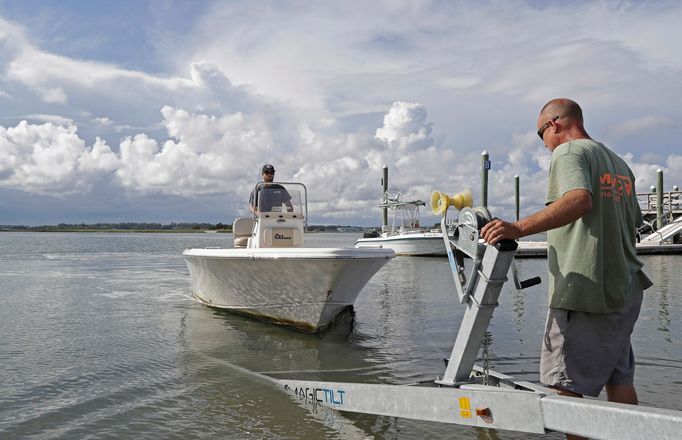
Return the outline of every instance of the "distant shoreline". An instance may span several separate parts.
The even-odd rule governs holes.
[[[0,225],[0,232],[46,232],[69,233],[190,233],[232,233],[232,225],[200,223],[172,223],[168,224],[152,223],[128,223],[66,224],[62,223],[57,225],[28,226],[24,225]],[[308,233],[323,232],[352,232],[360,233],[369,228],[341,225],[310,225],[306,228]]]
[[[170,223],[166,224],[158,223],[126,222],[121,223],[98,223],[88,224],[84,223],[74,224],[61,223],[54,225],[40,225],[36,226],[18,225],[0,225],[0,231],[5,232],[83,232],[87,233],[98,232],[121,233],[193,233],[216,232],[232,232],[232,225],[203,223]]]
[[[231,230],[205,230],[183,229],[159,229],[155,230],[147,229],[99,229],[77,228],[24,228],[20,229],[12,228],[0,228],[0,232],[12,232],[16,233],[29,232],[58,232],[63,233],[67,232],[84,233],[231,233]]]

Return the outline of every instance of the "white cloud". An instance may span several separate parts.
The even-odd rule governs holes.
[[[113,121],[110,118],[106,117],[97,117],[91,120],[94,122],[100,124],[104,126],[111,126],[113,125]]]
[[[61,94],[66,94],[66,90],[70,88],[81,92],[86,90],[109,94],[114,93],[121,93],[128,97],[138,93],[148,96],[151,92],[174,91],[193,86],[189,80],[178,78],[160,78],[142,73],[130,71],[109,65],[72,59],[43,52],[33,48],[27,45],[14,60],[9,63],[7,74],[7,78],[36,89],[38,93],[54,93],[57,97]]]
[[[91,150],[86,149],[83,140],[78,137],[76,127],[72,125],[64,126],[47,123],[35,125],[22,121],[17,126],[8,128],[0,127],[0,187],[20,189],[24,191],[38,194],[59,195],[73,193],[87,188],[92,179],[97,177],[95,173],[112,169],[112,154],[105,145],[98,144]]]
[[[376,130],[376,138],[386,143],[389,148],[397,149],[401,151],[407,151],[425,148],[433,144],[433,139],[430,137],[432,129],[432,124],[427,121],[427,111],[423,106],[417,103],[398,102],[394,102],[388,113],[384,116],[383,127]]]
[[[109,118],[121,119],[121,125],[144,126],[151,117],[156,117],[159,108],[166,104],[184,102],[191,105],[197,102],[196,90],[202,88],[190,79],[177,76],[160,76],[128,70],[109,64],[76,59],[45,52],[31,44],[25,36],[25,30],[0,18],[0,71],[4,73],[0,78],[0,85],[3,89],[12,90],[15,98],[21,99],[24,106],[29,105],[36,109],[43,109],[45,105],[58,106],[65,114],[82,116],[85,123],[95,115],[107,114]]]
[[[56,125],[75,125],[75,123],[72,119],[64,117],[59,115],[49,114],[32,114],[30,115],[26,115],[22,117],[28,120],[44,122],[50,122]]]
[[[607,135],[614,138],[621,138],[645,133],[657,130],[658,129],[668,129],[676,127],[677,123],[671,118],[667,116],[655,115],[646,115],[630,119],[613,125],[607,128]]]
[[[654,100],[655,95],[645,94],[644,89],[659,88],[643,80],[652,76],[675,89],[675,75],[668,74],[682,68],[676,43],[682,36],[682,32],[677,24],[682,18],[682,9],[675,3],[660,4],[604,1],[575,4],[530,4],[525,1],[468,2],[445,6],[436,0],[413,3],[377,1],[373,2],[315,3],[270,5],[265,15],[257,2],[247,6],[217,2],[198,25],[196,45],[185,50],[191,57],[209,60],[228,73],[234,82],[254,84],[270,96],[284,97],[300,105],[330,109],[323,104],[332,102],[345,112],[377,109],[377,103],[427,95],[434,84],[442,89],[440,98],[461,103],[462,90],[515,95],[539,105],[553,96],[578,93],[582,99],[610,98],[604,103],[620,102],[634,95]],[[611,100],[613,92],[626,86],[632,94]],[[432,109],[432,103],[420,98],[419,102]],[[598,66],[585,73],[585,65]]]
[[[51,88],[43,88],[45,89],[38,88],[37,92],[43,101],[47,103],[57,103],[62,104],[66,103],[68,99],[64,90],[60,87],[53,87]]]
[[[468,187],[474,191],[476,203],[480,203],[480,155],[476,153],[461,153],[434,145],[428,137],[421,136],[414,142],[415,134],[430,126],[425,109],[417,104],[396,103],[387,111],[383,130],[395,134],[390,137],[400,148],[380,148],[369,133],[324,134],[315,132],[309,127],[301,131],[300,144],[287,155],[272,157],[274,134],[262,118],[240,114],[206,115],[165,106],[161,112],[169,139],[161,143],[143,133],[123,139],[117,154],[99,137],[90,149],[78,136],[75,125],[29,124],[25,121],[7,129],[0,127],[0,187],[19,189],[31,193],[59,195],[88,190],[94,181],[105,180],[126,189],[130,194],[142,193],[194,196],[204,194],[247,194],[257,175],[255,171],[265,161],[274,162],[283,180],[299,180],[308,184],[311,209],[330,218],[361,218],[370,222],[379,215],[375,206],[381,196],[380,178],[384,164],[389,165],[391,187],[426,201],[434,188],[451,194]],[[496,215],[510,216],[514,205],[514,175],[520,175],[523,211],[527,213],[542,207],[550,154],[533,140],[535,132],[515,133],[511,147],[497,146],[490,175],[489,202]],[[658,164],[637,163],[629,153],[626,157],[638,177],[637,184],[640,192],[653,182]],[[682,156],[672,154],[666,159],[665,174],[682,175]],[[433,219],[425,211],[426,223]]]
[[[163,146],[143,133],[126,139],[120,144],[121,166],[116,173],[122,185],[132,191],[153,192],[188,196],[198,194],[222,193],[233,185],[243,190],[253,182],[256,169],[272,147],[271,129],[262,118],[238,113],[218,116],[190,113],[184,110],[166,106],[161,111],[164,118],[163,124],[172,140],[164,141]]]
[[[627,153],[622,156],[632,169],[636,179],[636,188],[637,192],[644,192],[649,191],[649,187],[657,185],[657,172],[660,168],[663,172],[664,182],[664,190],[669,191],[674,184],[681,186],[680,176],[682,176],[682,155],[672,153],[666,157],[663,162],[655,162],[637,161],[632,153]]]
[[[98,137],[95,142],[92,148],[84,150],[80,155],[78,162],[78,171],[88,174],[91,173],[98,173],[107,174],[117,169],[120,162],[118,156],[112,152],[107,143]]]
[[[228,78],[212,63],[205,61],[201,61],[192,64],[190,68],[190,76],[193,81],[199,85],[214,90],[229,90],[232,85]]]

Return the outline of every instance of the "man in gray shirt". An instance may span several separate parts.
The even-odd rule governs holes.
[[[274,166],[270,164],[265,164],[262,169],[262,177],[265,184],[253,189],[249,199],[249,207],[252,213],[263,212],[268,212],[272,210],[273,206],[281,206],[283,202],[290,213],[294,209],[291,201],[291,197],[287,190],[280,184],[273,183],[275,172]],[[266,188],[269,191],[261,191]]]
[[[516,222],[492,221],[482,228],[481,235],[486,242],[493,244],[503,239],[514,239],[548,230],[549,306],[541,356],[541,381],[557,389],[560,394],[581,397],[585,395],[597,397],[605,386],[609,401],[637,404],[637,396],[633,383],[635,364],[630,338],[642,301],[642,291],[653,284],[642,271],[643,265],[636,255],[636,227],[644,222],[636,197],[634,175],[623,159],[602,144],[592,140],[584,129],[582,110],[577,103],[569,99],[559,98],[548,102],[541,111],[537,121],[538,135],[552,153],[545,208]]]

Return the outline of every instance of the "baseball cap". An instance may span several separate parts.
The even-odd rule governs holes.
[[[270,173],[274,173],[275,171],[274,166],[270,164],[265,164],[262,169],[262,173],[266,173],[266,172]]]

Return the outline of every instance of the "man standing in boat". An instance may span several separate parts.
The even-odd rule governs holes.
[[[288,212],[293,212],[293,207],[291,200],[291,196],[285,188],[279,184],[273,183],[275,172],[274,165],[267,164],[262,167],[262,178],[264,183],[260,185],[251,192],[249,200],[249,207],[252,213],[265,212],[271,211],[273,207],[281,206],[284,202]],[[270,191],[261,191],[265,189]]]
[[[557,389],[561,395],[597,397],[605,386],[609,401],[632,404],[639,403],[633,382],[635,363],[630,337],[640,311],[643,290],[652,285],[636,255],[636,227],[643,222],[635,191],[635,177],[625,161],[602,144],[592,140],[584,129],[582,110],[576,102],[563,98],[550,100],[543,108],[537,120],[538,135],[552,154],[545,208],[514,223],[495,219],[483,227],[481,233],[486,242],[493,244],[503,239],[514,239],[548,230],[549,307],[541,354],[541,382]]]

